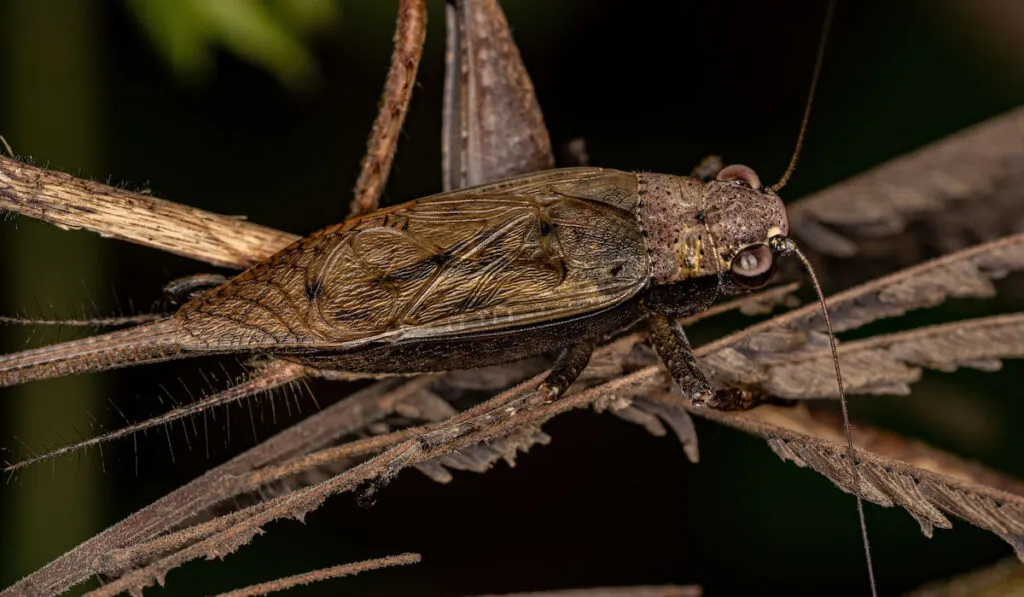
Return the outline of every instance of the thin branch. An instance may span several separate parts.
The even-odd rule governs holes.
[[[185,523],[218,502],[236,495],[225,483],[225,479],[313,450],[389,415],[399,400],[410,392],[423,387],[424,381],[417,380],[404,384],[399,380],[387,380],[360,391],[283,431],[156,501],[93,537],[1,592],[0,596],[30,595],[56,595],[94,575],[118,572],[137,565],[147,556],[129,548]]]
[[[418,563],[422,560],[422,555],[415,553],[405,553],[397,555],[368,560],[326,568],[306,573],[286,577],[219,594],[217,597],[254,597],[326,580],[356,575],[368,571],[391,567],[408,565]]]
[[[244,268],[264,260],[296,240],[298,236],[247,222],[242,218],[217,214],[61,173],[33,166],[0,156],[0,211],[10,211],[49,222],[63,229],[84,229],[99,233],[103,236],[125,240],[219,266],[235,268]]]
[[[350,216],[369,212],[377,209],[380,197],[389,175],[401,130],[411,99],[426,33],[426,11],[425,0],[400,0],[399,5],[391,64],[377,116],[368,143],[367,152],[362,163],[362,170],[355,188],[355,197],[350,206]]]
[[[700,597],[702,593],[701,587],[694,585],[662,585],[660,586],[603,587],[547,591],[480,595],[476,597]]]

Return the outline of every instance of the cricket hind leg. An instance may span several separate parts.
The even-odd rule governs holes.
[[[187,357],[180,342],[179,323],[172,318],[153,323],[146,324],[114,332],[0,356],[0,387],[12,386],[32,381],[124,367],[137,364],[163,361]]]
[[[375,479],[359,497],[360,504],[370,505],[378,491],[390,483],[411,460],[442,445],[475,432],[488,426],[504,423],[519,413],[555,401],[564,394],[587,366],[595,346],[594,341],[588,340],[571,346],[563,350],[544,379],[536,388],[518,394],[491,409],[470,415],[465,415],[418,436],[414,444],[409,447],[404,454]]]
[[[3,463],[2,472],[11,473],[43,461],[103,444],[159,426],[166,426],[184,418],[206,413],[217,407],[225,406],[302,380],[308,370],[300,365],[283,361],[273,361],[255,373],[248,379],[226,389],[203,397],[189,404],[183,405],[165,413],[97,436],[51,450],[20,461]]]

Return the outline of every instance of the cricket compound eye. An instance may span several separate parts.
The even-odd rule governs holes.
[[[758,175],[750,168],[746,166],[738,164],[733,164],[722,169],[717,175],[716,179],[721,182],[737,182],[754,190],[760,190],[762,186]]]
[[[744,249],[735,256],[731,263],[731,273],[734,280],[743,287],[754,288],[762,286],[768,282],[774,272],[774,256],[769,246],[765,244],[759,244]]]

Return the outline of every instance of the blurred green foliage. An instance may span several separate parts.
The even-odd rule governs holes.
[[[193,81],[210,75],[216,49],[223,49],[270,72],[286,86],[293,89],[306,87],[319,75],[307,41],[309,35],[328,29],[338,22],[341,12],[337,0],[180,0],[173,2],[142,0],[125,0],[127,6],[149,38],[180,78]]]

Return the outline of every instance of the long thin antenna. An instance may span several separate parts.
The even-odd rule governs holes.
[[[787,168],[779,181],[766,190],[770,193],[776,193],[784,187],[788,182],[796,168],[803,145],[822,66],[826,46],[836,7],[836,0],[830,0],[827,9],[818,48],[816,61],[804,113],[795,148]]]
[[[769,244],[774,252],[782,254],[794,254],[799,258],[807,272],[818,296],[834,362],[848,452],[856,501],[872,596],[877,597],[877,591],[862,496],[859,471],[856,464],[856,454],[852,436],[844,387],[842,379],[835,337],[823,292],[814,270],[809,260],[790,238],[783,236],[777,236],[770,239]]]

